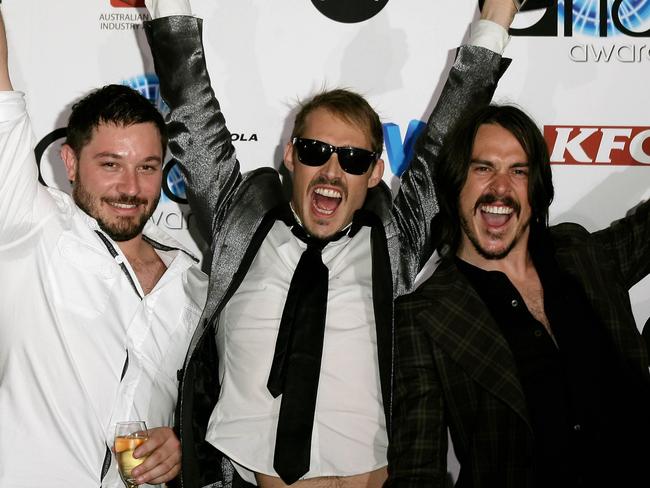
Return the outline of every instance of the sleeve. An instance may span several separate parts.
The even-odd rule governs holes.
[[[224,213],[228,211],[228,203],[241,182],[240,168],[225,120],[213,91],[206,65],[202,39],[202,20],[189,16],[173,16],[146,22],[145,27],[159,80],[162,97],[171,110],[167,118],[170,141],[169,148],[171,153],[178,161],[186,181],[189,202],[198,220],[199,228],[210,243]]]
[[[404,271],[406,276],[415,277],[432,253],[431,221],[439,210],[434,187],[434,174],[444,140],[448,134],[461,119],[479,107],[490,103],[498,82],[510,62],[492,51],[481,47],[471,46],[462,46],[457,52],[456,58],[439,99],[427,123],[426,127],[416,141],[409,167],[402,176],[400,189],[396,197],[392,210],[402,248],[402,256],[414,256],[407,265],[409,269]],[[411,285],[406,284],[406,290],[398,290],[399,295],[410,290]]]
[[[152,18],[157,19],[163,17],[178,15],[192,15],[189,0],[145,0],[145,4]]]
[[[15,241],[27,233],[34,225],[36,216],[34,211],[39,188],[37,167],[33,150],[34,140],[32,129],[26,110],[24,94],[14,91],[2,91],[0,95],[0,173],[2,177],[0,181],[0,245]]]
[[[395,388],[391,437],[388,454],[388,466],[389,476],[385,488],[444,488],[447,484],[447,455],[448,441],[442,391],[433,356],[432,343],[426,335],[424,325],[418,322],[418,307],[412,307],[408,296],[396,303],[396,365]]]
[[[607,228],[594,233],[592,237],[603,246],[611,257],[616,262],[629,289],[647,276],[650,272],[650,199],[628,212],[626,217],[615,222]]]
[[[502,54],[510,40],[508,32],[504,27],[495,22],[484,19],[480,19],[473,25],[469,45],[486,48],[498,54]]]

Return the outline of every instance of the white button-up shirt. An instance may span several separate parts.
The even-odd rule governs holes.
[[[353,238],[345,237],[327,244],[322,253],[322,260],[329,270],[327,311],[320,373],[310,454],[310,469],[303,478],[325,476],[348,476],[369,472],[385,465],[388,444],[379,373],[376,329],[372,295],[372,267],[370,247],[370,229],[364,226]],[[266,386],[273,359],[278,330],[291,279],[306,244],[297,239],[283,222],[277,221],[264,240],[243,281],[220,315],[217,337],[222,388],[219,400],[210,418],[206,439],[234,461],[240,475],[249,482],[256,483],[253,472],[277,476],[273,466],[274,449],[281,397],[273,398]]]
[[[176,371],[181,368],[189,341],[198,321],[206,297],[207,279],[193,259],[150,221],[143,232],[151,240],[168,269],[146,297],[120,248],[106,236],[107,245],[99,238],[97,222],[78,208],[67,194],[38,185],[33,149],[33,136],[21,92],[0,92],[0,316],[0,486],[13,488],[54,487],[122,487],[114,460],[103,482],[99,481],[107,446],[112,446],[116,421],[142,419],[151,427],[172,425],[177,393]],[[118,253],[114,259],[107,244]]]

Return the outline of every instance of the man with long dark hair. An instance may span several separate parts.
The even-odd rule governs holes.
[[[462,121],[449,137],[435,178],[442,209],[433,224],[439,234],[440,264],[430,279],[414,293],[398,299],[396,306],[397,362],[394,438],[389,451],[390,487],[445,486],[448,427],[461,468],[457,486],[523,488],[527,487],[632,486],[644,479],[650,424],[650,382],[647,353],[631,312],[628,290],[650,272],[650,203],[641,204],[635,213],[594,234],[573,223],[548,227],[548,210],[554,194],[548,152],[541,132],[524,112],[512,106],[488,106]]]

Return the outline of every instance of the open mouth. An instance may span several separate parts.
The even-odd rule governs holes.
[[[125,214],[132,214],[140,211],[140,206],[147,204],[141,200],[135,201],[126,201],[103,199],[102,201],[117,212]]]
[[[132,209],[137,208],[137,205],[135,204],[127,204],[115,202],[108,202],[108,204],[114,207],[122,209]]]
[[[342,195],[340,191],[336,189],[323,187],[315,187],[312,193],[312,207],[315,212],[316,213],[323,216],[330,216],[334,213],[342,201]]]
[[[501,227],[507,223],[511,218],[515,211],[514,207],[502,205],[480,205],[479,208],[482,217],[488,226],[494,228]]]

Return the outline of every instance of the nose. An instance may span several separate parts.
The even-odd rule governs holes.
[[[321,174],[322,174],[331,179],[340,178],[344,172],[341,167],[338,158],[338,154],[333,152],[328,160],[321,168]]]
[[[126,169],[120,176],[120,179],[117,186],[117,190],[122,194],[125,194],[130,196],[134,196],[138,194],[140,190],[138,176],[135,170]]]
[[[496,195],[501,196],[506,194],[510,191],[511,185],[510,178],[508,174],[504,172],[496,172],[493,177],[490,183],[490,187]]]

